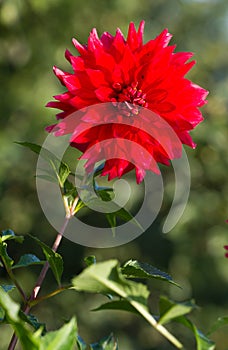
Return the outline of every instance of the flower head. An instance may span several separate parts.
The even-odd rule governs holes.
[[[89,171],[101,155],[106,161],[101,175],[108,175],[109,179],[121,176],[131,170],[135,169],[137,182],[141,182],[147,169],[159,173],[157,163],[169,164],[172,159],[180,157],[182,143],[194,148],[195,146],[188,132],[203,120],[202,115],[198,108],[204,105],[207,91],[185,78],[186,73],[191,69],[195,61],[187,62],[193,55],[188,52],[180,52],[174,53],[175,46],[168,46],[171,36],[166,29],[154,39],[144,44],[143,39],[144,22],[142,21],[137,32],[134,24],[130,23],[126,40],[118,28],[114,36],[105,31],[99,39],[95,28],[90,32],[87,45],[81,44],[74,38],[73,43],[80,56],[75,56],[67,50],[66,56],[73,68],[73,73],[64,72],[54,66],[54,72],[67,91],[54,97],[56,101],[49,102],[46,106],[61,109],[61,113],[57,114],[57,119],[61,119],[60,123],[47,127],[48,132],[54,131],[56,136],[66,133],[73,133],[70,142],[72,146],[77,148],[90,157],[86,166]],[[124,142],[125,139],[143,147],[151,157],[145,156]],[[99,141],[114,139],[118,140],[115,147],[107,143],[104,149],[99,148]],[[102,113],[91,112],[90,106],[96,106],[105,103]],[[180,144],[170,136],[169,127],[178,137]],[[80,110],[84,111],[79,115],[73,113]],[[93,154],[88,151],[94,145]],[[66,125],[70,115],[70,125]],[[129,153],[133,154],[129,160]]]

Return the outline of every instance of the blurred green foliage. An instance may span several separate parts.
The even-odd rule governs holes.
[[[1,79],[0,100],[0,229],[11,228],[18,233],[32,233],[49,244],[54,240],[55,231],[47,221],[40,208],[35,189],[35,179],[36,155],[17,145],[13,141],[26,141],[42,144],[46,136],[44,127],[54,121],[55,111],[44,107],[46,103],[63,90],[52,72],[53,65],[69,71],[70,67],[64,57],[65,48],[75,52],[71,42],[72,36],[85,43],[91,28],[96,27],[99,33],[109,31],[114,34],[116,27],[120,27],[125,35],[130,20],[138,24],[141,19],[146,19],[145,41],[157,36],[166,26],[174,36],[172,43],[177,44],[177,51],[194,51],[197,64],[189,75],[192,80],[210,91],[207,105],[202,109],[206,120],[191,134],[198,145],[196,150],[186,149],[191,167],[192,183],[189,201],[182,219],[172,231],[164,236],[161,230],[173,196],[172,169],[163,169],[168,183],[162,209],[156,221],[140,238],[126,245],[110,249],[96,249],[81,247],[65,239],[60,249],[65,262],[64,278],[68,280],[82,269],[83,255],[96,255],[98,261],[114,257],[123,262],[131,258],[146,261],[169,272],[183,288],[179,290],[176,286],[164,287],[162,282],[153,286],[151,304],[158,298],[158,289],[164,288],[164,293],[179,301],[193,297],[202,308],[193,314],[194,320],[203,331],[208,329],[218,316],[228,315],[228,262],[224,257],[223,245],[228,243],[228,225],[224,222],[228,217],[228,181],[227,177],[228,161],[227,141],[228,137],[228,5],[227,0],[156,0],[101,0],[97,1],[67,0],[0,0],[0,75]],[[127,313],[106,311],[94,314],[88,310],[96,307],[99,296],[94,297],[67,292],[34,309],[41,322],[47,320],[48,329],[60,327],[65,319],[77,315],[80,333],[87,342],[94,342],[112,331],[118,336],[121,350],[167,350],[173,348],[145,324]],[[39,267],[33,267],[31,271],[20,271],[21,282],[27,291],[32,289]],[[227,328],[212,335],[219,350],[228,349]],[[36,249],[30,239],[18,253],[16,245],[12,254],[18,256]],[[1,330],[1,350],[6,348],[10,332],[5,326]],[[51,289],[53,278],[50,272],[44,287],[47,292]],[[178,326],[175,332],[181,336],[184,331]]]

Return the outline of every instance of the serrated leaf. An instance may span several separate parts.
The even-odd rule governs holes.
[[[60,185],[63,188],[66,180],[70,173],[70,172],[69,168],[67,164],[61,161],[52,153],[39,145],[33,143],[25,142],[16,142],[16,143],[28,148],[34,152],[38,154],[47,161],[49,162],[53,169],[56,175]]]
[[[77,329],[76,322],[75,318],[71,318],[73,319],[58,330],[50,332],[45,335],[45,336],[41,338],[41,343],[40,350],[71,350],[75,349],[76,341]]]
[[[20,318],[29,324],[36,330],[42,328],[42,334],[43,336],[46,332],[46,325],[44,323],[40,323],[34,315],[30,314],[26,314],[20,310],[19,313]]]
[[[77,336],[77,339],[76,339],[78,350],[85,350],[87,349],[87,345],[84,341],[80,336]]]
[[[6,293],[10,292],[16,288],[15,285],[0,285],[0,286]]]
[[[9,229],[5,230],[3,230],[2,233],[1,238],[2,242],[9,240],[14,240],[20,243],[22,243],[24,239],[24,237],[19,235],[16,235],[13,230]]]
[[[207,337],[199,330],[197,328],[194,324],[194,323],[184,316],[181,316],[177,318],[176,317],[175,321],[182,324],[188,328],[192,331],[195,337],[197,348],[197,350],[214,350],[215,348],[215,343]]]
[[[46,258],[49,263],[51,269],[58,284],[59,285],[61,285],[61,278],[63,271],[63,260],[60,254],[56,252],[55,252],[48,246],[37,238],[33,236],[30,235],[30,237],[36,241],[40,246],[41,247]]]
[[[14,262],[12,258],[8,255],[7,250],[7,245],[4,241],[3,243],[0,239],[0,255],[4,264],[7,268],[11,268],[11,266],[12,266]]]
[[[222,317],[219,317],[217,320],[212,326],[210,330],[207,334],[207,335],[211,335],[209,334],[213,333],[222,327],[226,326],[227,324],[228,326],[228,317],[226,316]]]
[[[97,343],[90,344],[90,349],[93,350],[118,350],[118,345],[116,340],[112,334],[102,339]]]
[[[110,294],[118,296],[123,298],[130,302],[135,300],[140,303],[146,307],[147,303],[147,299],[149,295],[149,291],[145,285],[131,281],[126,280],[122,274],[117,260],[109,260],[88,267],[80,274],[72,280],[73,288],[79,291],[91,292],[93,293]]]
[[[5,312],[1,306],[0,308],[0,323],[3,323],[5,320]]]
[[[122,268],[122,272],[125,277],[130,278],[155,279],[159,279],[178,286],[172,279],[170,275],[147,263],[140,262],[136,260],[130,260],[126,262]]]
[[[196,306],[193,301],[182,302],[176,303],[163,296],[162,296],[159,303],[160,315],[159,324],[165,324],[178,317],[190,313],[194,308],[195,310]]]
[[[111,194],[109,192],[114,190],[109,188],[103,187],[95,187],[95,190],[99,197],[104,201],[108,201],[112,200]]]
[[[108,222],[111,228],[113,235],[114,238],[115,236],[116,220],[116,216],[115,213],[106,213],[105,215]]]
[[[72,280],[73,289],[80,291],[105,294],[105,295],[110,294],[114,296],[122,298],[125,302],[130,304],[149,324],[175,344],[178,348],[182,348],[181,343],[166,330],[163,326],[158,324],[153,316],[149,312],[147,305],[147,300],[149,295],[149,291],[145,285],[125,279],[121,272],[121,269],[117,260],[109,260],[88,267],[80,274]],[[130,307],[128,311],[133,310]]]
[[[38,338],[27,328],[24,321],[20,319],[19,314],[20,309],[20,305],[16,303],[11,299],[7,293],[5,293],[0,287],[0,305],[4,311],[6,320],[14,329],[20,341],[23,350],[40,350],[39,344],[40,342]]]
[[[105,303],[94,309],[92,311],[112,310],[118,310],[130,312],[132,313],[139,314],[139,313],[128,301],[124,300],[116,300],[114,301],[113,301]]]
[[[93,255],[90,256],[86,257],[85,256],[84,260],[87,266],[89,266],[95,264],[96,264],[96,257]]]
[[[138,227],[143,231],[143,229],[141,225],[140,224],[131,213],[124,208],[119,209],[118,205],[117,207],[117,210],[114,212],[110,213],[106,213],[106,218],[112,230],[113,234],[114,237],[115,235],[115,231],[117,218],[119,218],[124,221],[127,222],[131,221],[132,224]]]
[[[26,267],[32,265],[37,265],[44,264],[45,261],[42,261],[34,255],[32,254],[25,254],[21,256],[17,264],[16,264],[11,268],[13,269],[22,267]]]

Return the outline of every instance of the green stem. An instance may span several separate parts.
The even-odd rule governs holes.
[[[131,299],[127,294],[126,292],[116,286],[116,284],[109,281],[109,284],[106,286],[110,288],[110,284],[111,285],[111,289],[118,295],[125,299],[147,320],[149,324],[153,327],[168,340],[178,349],[184,349],[182,344],[162,325],[158,323],[152,315],[147,311],[145,307],[136,301]],[[101,279],[101,282],[106,285],[105,280]]]
[[[165,327],[157,322],[152,315],[148,313],[144,307],[137,302],[132,300],[130,302],[133,307],[146,319],[151,326],[152,326],[161,334],[168,340],[178,349],[183,349],[183,345],[168,331]]]
[[[70,288],[72,286],[70,285],[68,286],[62,287],[55,290],[50,293],[47,294],[41,297],[37,297],[37,298],[33,300],[28,302],[28,303],[31,308],[39,303],[52,297]]]
[[[8,266],[6,261],[5,261],[4,257],[1,257],[3,264],[6,270],[8,275],[16,287],[20,294],[22,298],[24,303],[28,302],[27,301],[27,297],[25,293],[17,280],[13,272],[12,273],[12,269]]]

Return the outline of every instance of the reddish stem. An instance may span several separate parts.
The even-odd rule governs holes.
[[[24,314],[28,314],[31,308],[30,304],[28,303],[36,299],[41,288],[43,282],[46,276],[47,272],[49,268],[49,263],[46,261],[43,267],[37,280],[36,284],[33,289],[32,293],[28,301],[24,310]],[[62,227],[60,231],[57,235],[52,247],[52,251],[56,252],[61,242],[64,233],[68,224],[70,218],[66,218]],[[16,334],[14,333],[12,337],[9,345],[8,350],[14,350],[16,346],[17,342],[18,339]]]

